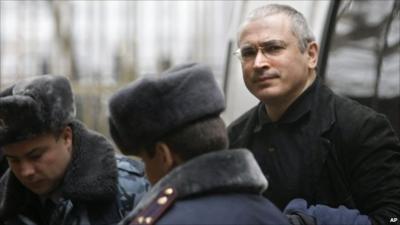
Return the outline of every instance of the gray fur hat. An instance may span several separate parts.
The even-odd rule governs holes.
[[[0,147],[4,145],[28,139],[42,133],[56,131],[71,122],[75,117],[75,109],[73,95],[69,81],[65,77],[48,75],[42,75],[21,81],[6,89],[0,93]]]
[[[175,67],[162,73],[159,78],[145,78],[131,83],[114,94],[109,101],[109,108],[110,114],[109,118],[110,132],[114,141],[124,153],[134,154],[137,149],[158,140],[169,133],[174,131],[198,120],[211,116],[218,116],[225,108],[224,97],[216,82],[213,74],[210,68],[202,65],[193,63]]]

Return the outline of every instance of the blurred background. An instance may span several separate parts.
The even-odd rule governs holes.
[[[205,63],[212,68],[217,80],[227,99],[227,110],[223,113],[224,120],[228,124],[258,102],[248,93],[242,81],[240,62],[231,55],[236,48],[236,31],[244,17],[252,9],[265,4],[278,3],[290,4],[305,15],[316,35],[317,40],[321,45],[320,72],[326,83],[338,93],[351,97],[389,116],[394,128],[399,132],[400,122],[400,55],[399,51],[400,35],[399,2],[394,0],[374,1],[200,1],[144,1],[104,0],[100,1],[86,0],[37,0],[33,1],[13,0],[0,0],[0,89],[2,90],[16,81],[27,77],[45,74],[56,74],[66,76],[72,81],[77,107],[77,116],[91,128],[108,136],[107,113],[107,102],[111,94],[120,87],[146,74],[156,74],[177,64],[192,61]]]
[[[0,35],[1,59],[0,88],[3,89],[17,80],[27,77],[43,74],[56,74],[66,76],[71,80],[76,94],[77,114],[90,128],[107,134],[106,119],[108,98],[119,87],[149,73],[158,73],[174,65],[190,61],[203,62],[212,67],[219,80],[222,73],[226,52],[226,44],[229,36],[228,32],[232,27],[237,3],[226,1],[109,1],[44,1],[1,0],[1,37]]]

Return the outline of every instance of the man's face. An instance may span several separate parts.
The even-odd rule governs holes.
[[[24,186],[36,194],[41,195],[48,194],[55,190],[62,180],[71,158],[72,138],[72,129],[68,127],[62,131],[61,135],[57,138],[52,134],[48,133],[29,139],[4,146],[3,150],[13,173]]]
[[[178,156],[174,153],[166,143],[162,142],[158,142],[155,144],[154,155],[151,157],[145,149],[141,149],[140,153],[137,156],[141,158],[145,165],[145,169],[147,177],[151,184],[153,185],[170,172],[174,167],[182,162]]]
[[[157,155],[156,153],[154,157],[151,157],[144,151],[138,155],[142,160],[145,165],[145,172],[148,179],[151,184],[152,185],[153,185],[159,181],[166,173],[164,172],[163,165],[163,160],[159,157],[158,153]]]
[[[310,44],[302,54],[299,48],[298,40],[291,30],[291,23],[289,18],[282,14],[277,14],[265,18],[249,22],[243,29],[239,39],[239,46],[243,56],[251,56],[242,61],[242,67],[245,84],[250,92],[264,103],[278,103],[292,100],[302,93],[302,92],[313,79],[312,72],[316,65],[317,48],[315,43],[314,48],[315,52],[311,52],[313,55],[310,56]],[[259,49],[260,46],[264,49],[264,55]]]

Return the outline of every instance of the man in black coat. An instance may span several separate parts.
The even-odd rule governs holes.
[[[244,81],[249,91],[261,102],[231,124],[228,129],[231,148],[245,147],[251,150],[269,181],[270,186],[265,195],[282,210],[286,207],[286,213],[291,214],[293,219],[312,216],[317,224],[386,224],[400,217],[400,141],[386,118],[382,115],[349,99],[335,95],[331,90],[322,84],[316,73],[318,46],[303,16],[293,8],[281,5],[268,5],[256,9],[250,14],[239,31],[237,56],[241,59]]]
[[[226,150],[228,140],[225,125],[219,115],[224,108],[224,98],[215,81],[211,70],[207,67],[196,64],[187,64],[169,70],[160,75],[160,79],[154,78],[142,79],[129,85],[116,93],[111,99],[109,104],[110,112],[110,129],[113,139],[123,152],[136,155],[142,158],[145,163],[147,175],[150,181],[154,186],[129,216],[123,220],[122,224],[263,224],[289,224],[284,215],[268,200],[260,195],[267,187],[267,182],[253,156],[249,151],[244,149]]]
[[[104,136],[90,130],[75,117],[75,107],[73,93],[68,79],[61,76],[43,75],[20,81],[0,93],[0,149],[8,162],[9,168],[0,179],[0,224],[13,225],[71,225],[110,225],[118,223],[135,205],[147,189],[148,183],[144,176],[144,169],[142,163],[116,154],[112,145]]]

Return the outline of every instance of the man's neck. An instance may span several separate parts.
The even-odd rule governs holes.
[[[314,82],[316,78],[316,74],[315,71],[313,71],[310,78],[305,85],[300,91],[292,93],[292,95],[290,95],[282,99],[275,101],[271,101],[267,103],[264,102],[266,110],[267,113],[269,118],[274,122],[278,121],[286,111],[293,102]]]
[[[39,195],[39,199],[40,199],[42,203],[46,200],[49,199],[53,201],[55,203],[59,201],[62,196],[62,194],[60,184],[50,192],[42,195]]]

